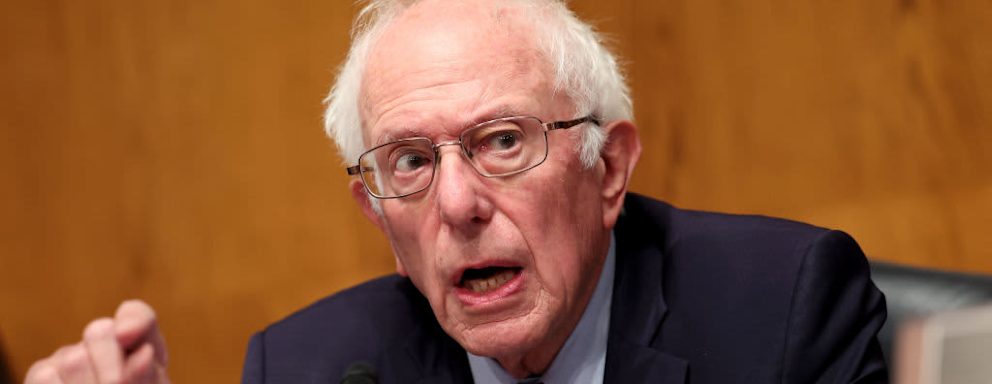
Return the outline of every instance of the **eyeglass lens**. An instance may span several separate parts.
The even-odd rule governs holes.
[[[528,117],[516,117],[490,121],[471,128],[463,133],[460,141],[463,155],[478,173],[487,177],[506,176],[532,168],[545,160],[547,153],[547,141],[544,129],[540,120]],[[363,181],[373,195],[382,198],[405,196],[426,189],[432,181],[439,155],[434,143],[426,138],[412,138],[389,143],[372,149],[361,156],[359,162]]]

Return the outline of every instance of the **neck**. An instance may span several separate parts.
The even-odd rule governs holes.
[[[501,359],[497,359],[501,367],[516,379],[523,379],[535,375],[539,375],[543,373],[548,369],[564,342],[565,341],[561,341],[552,353],[540,353],[540,351],[526,355],[528,356]]]

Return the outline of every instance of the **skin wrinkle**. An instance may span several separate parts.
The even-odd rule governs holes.
[[[398,118],[390,115],[397,108],[420,102],[435,102],[439,99],[449,98],[453,92],[445,92],[448,88],[463,85],[466,81],[470,82],[474,81],[469,74],[462,73],[456,68],[448,68],[457,65],[464,66],[468,60],[459,58],[445,63],[442,70],[426,69],[415,70],[412,74],[396,74],[397,70],[390,68],[382,68],[388,72],[370,85],[371,78],[362,89],[369,89],[367,100],[375,100],[379,97],[385,98],[377,103],[367,102],[362,110],[363,120],[367,121],[369,127],[379,127],[381,120],[404,121],[430,120],[420,112],[407,116]],[[539,60],[535,51],[531,50],[517,49],[505,57],[517,57],[511,70],[504,69],[508,66],[493,65],[485,69],[490,72],[501,72],[506,80],[526,74],[529,68],[528,63]],[[405,95],[389,94],[373,84],[387,85],[402,78],[421,78],[421,74],[428,78],[418,90]],[[470,109],[475,109],[501,93],[502,89],[493,91],[492,87],[501,83],[495,83],[490,86],[482,85],[482,91],[478,93]],[[448,134],[445,140],[457,137],[462,130],[474,124],[464,123],[459,125],[445,127]],[[373,143],[370,147],[393,141],[388,139],[364,137],[366,142]],[[477,123],[487,120],[487,118],[466,119]],[[534,79],[535,82],[547,82],[543,79]],[[423,131],[423,128],[413,128],[414,131]],[[384,132],[389,132],[389,128],[382,128]],[[371,66],[374,70],[381,66]],[[438,142],[442,139],[431,138]],[[505,55],[495,55],[500,58]],[[373,55],[380,52],[373,51]]]
[[[429,138],[436,144],[447,141],[439,138],[430,138],[425,132],[429,131],[431,127],[414,127],[404,126],[394,129],[386,128],[382,129],[385,133],[369,147],[373,148],[383,144],[389,143],[405,139],[421,137]],[[451,133],[452,140],[457,140],[464,131],[481,123],[503,118],[519,116],[526,116],[527,113],[515,112],[519,110],[509,105],[502,105],[492,109],[496,112],[480,114],[478,118],[474,119],[463,127]],[[512,177],[503,177],[504,181]],[[398,131],[401,133],[393,133],[393,131]],[[444,149],[439,150],[444,151]]]
[[[371,75],[363,78],[360,98],[362,120],[370,127],[375,127],[396,107],[405,103],[404,97],[410,97],[416,100],[419,93],[427,93],[419,99],[433,101],[448,94],[438,89],[466,80],[465,75],[459,73],[458,68],[474,58],[467,55],[452,57],[435,61],[433,67],[410,72],[400,66],[375,65],[375,60],[370,61],[367,73],[382,72],[377,82],[381,84],[389,84],[401,78],[426,78],[425,83],[418,92],[407,95],[392,95],[375,104],[370,101],[382,97],[376,93],[383,91],[369,84],[373,79]],[[485,69],[490,73],[503,73],[507,79],[529,73],[531,64],[536,62],[550,71],[550,67],[539,49],[522,44],[503,51],[492,51],[486,50],[485,54],[498,58],[511,58],[514,65],[500,65],[498,60],[490,60],[494,63]],[[514,7],[505,7],[499,6],[492,12],[492,19],[495,27],[491,29],[479,28],[471,29],[469,34],[476,38],[484,41],[493,39],[495,35],[510,39],[517,33],[532,36],[535,32],[530,23],[514,22],[519,18],[531,16]],[[435,25],[434,20],[438,15],[428,12],[407,12],[411,20],[418,20],[429,25]],[[483,101],[500,93],[485,86],[478,96],[475,106],[481,105]],[[448,40],[457,37],[442,33],[433,33],[437,45],[454,44]],[[382,139],[374,140],[367,137],[368,130],[364,130],[363,134],[366,143],[375,143],[366,147],[368,148],[391,141]],[[371,49],[370,56],[385,54],[391,50],[378,44]],[[449,132],[453,129],[462,129],[466,126],[448,127]],[[376,111],[368,111],[373,106],[378,107]],[[448,133],[452,138],[459,135]],[[457,81],[451,77],[461,77]],[[423,52],[425,56],[431,52]]]
[[[549,155],[544,164],[521,174],[503,178],[484,178],[452,147],[443,147],[433,183],[426,191],[400,199],[381,200],[382,216],[365,211],[390,239],[400,273],[407,275],[428,300],[437,319],[446,332],[472,353],[495,357],[511,374],[520,377],[545,370],[578,322],[597,280],[609,245],[609,230],[602,203],[603,161],[591,169],[582,166],[575,150],[580,136],[575,129],[549,133]],[[432,1],[421,2],[394,20],[371,51],[365,79],[362,113],[367,123],[363,134],[366,141],[412,131],[436,141],[455,140],[465,128],[502,111],[535,116],[547,121],[576,119],[575,105],[564,95],[555,93],[550,65],[538,51],[528,28],[508,28],[498,36],[461,32],[488,30],[477,26],[492,21],[491,4],[468,1],[451,2],[428,19],[420,17],[436,8],[428,8]],[[453,276],[464,266],[498,261],[520,266],[521,291],[496,301],[483,313],[454,296]],[[506,25],[514,25],[515,12],[505,12]],[[362,193],[355,193],[356,199],[369,198]]]

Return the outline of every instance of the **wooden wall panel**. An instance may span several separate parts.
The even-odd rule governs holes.
[[[984,21],[992,15],[992,4],[978,2],[952,3],[920,1],[886,2],[653,2],[637,2],[629,14],[633,26],[620,41],[621,50],[629,60],[640,126],[648,149],[636,174],[633,187],[689,207],[780,215],[847,230],[860,239],[867,252],[876,258],[958,270],[992,271],[992,247],[987,234],[992,222],[992,99],[987,91],[992,81],[992,31]]]
[[[23,374],[29,362],[78,337],[87,319],[111,313],[121,299],[142,296],[159,310],[173,357],[173,375],[176,382],[231,382],[237,377],[249,333],[325,294],[390,270],[392,263],[383,239],[362,219],[343,186],[348,181],[320,127],[321,100],[345,49],[352,8],[340,2],[183,1],[171,2],[7,2],[2,34],[4,53],[2,114],[4,175],[3,187],[4,236],[0,302],[0,327],[18,375]]]
[[[347,30],[354,12],[350,2],[320,1],[227,0],[150,2],[100,0],[83,2],[14,0],[0,3],[0,312],[0,333],[17,376],[23,375],[31,361],[78,337],[86,320],[110,313],[122,298],[143,297],[158,309],[172,353],[172,375],[175,382],[229,382],[237,379],[245,344],[251,332],[326,294],[393,269],[388,245],[350,201],[340,161],[320,130],[321,101],[347,46]],[[992,92],[992,4],[984,1],[745,1],[631,0],[604,2],[573,1],[574,8],[609,34],[628,67],[645,151],[632,188],[684,207],[785,216],[850,231],[875,258],[949,269],[992,272]]]

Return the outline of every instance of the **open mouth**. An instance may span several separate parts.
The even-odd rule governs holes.
[[[466,269],[463,273],[458,285],[475,293],[485,293],[493,291],[510,281],[519,274],[522,268],[518,267],[502,267],[492,266],[494,267],[474,268]]]

